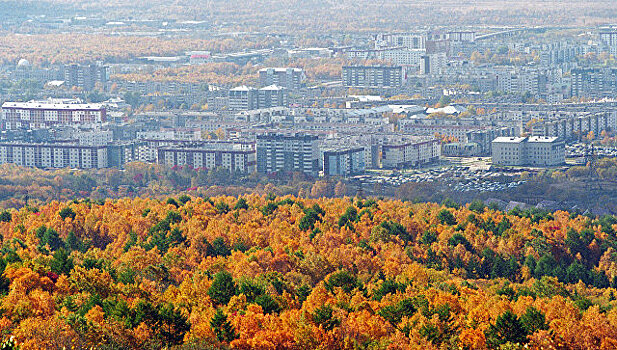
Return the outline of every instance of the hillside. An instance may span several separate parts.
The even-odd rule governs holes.
[[[379,348],[404,349],[458,348],[467,349],[498,348],[516,349],[527,343],[531,348],[580,349],[614,348],[617,344],[617,314],[615,296],[617,284],[616,217],[593,218],[561,212],[523,211],[499,212],[476,202],[466,206],[409,203],[391,200],[329,199],[300,199],[293,197],[256,196],[207,198],[184,196],[164,200],[137,198],[116,200],[59,202],[0,213],[0,232],[2,236],[0,298],[1,307],[0,330],[5,337],[13,335],[22,349],[50,348],[159,349],[166,346],[179,349],[218,348],[252,349]]]

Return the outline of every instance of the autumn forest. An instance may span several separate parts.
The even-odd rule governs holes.
[[[79,200],[6,210],[0,213],[0,231],[3,238],[0,265],[2,271],[0,332],[13,337],[22,349],[51,348],[146,349],[174,348],[179,349],[342,349],[346,348],[435,349],[515,349],[523,346],[548,349],[608,349],[617,347],[617,247],[617,218],[584,216],[560,211],[551,213],[535,209],[501,212],[476,201],[463,207],[448,201],[442,204],[414,204],[399,201],[353,198],[315,199],[251,195],[236,197],[179,196],[160,199]]]

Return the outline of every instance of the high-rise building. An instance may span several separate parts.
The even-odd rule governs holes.
[[[271,85],[265,87],[258,90],[258,103],[256,109],[268,108],[275,107],[286,107],[288,103],[288,94],[287,89],[276,85]]]
[[[260,86],[264,87],[272,85],[276,85],[291,90],[297,90],[301,88],[305,78],[304,71],[299,68],[264,68],[259,71],[259,82]]]
[[[313,176],[317,176],[319,172],[319,149],[317,136],[300,133],[269,133],[257,136],[257,171],[261,173],[272,173],[281,171],[286,172],[301,172]]]
[[[609,52],[609,54],[613,55],[617,55],[617,30],[611,29],[612,30],[607,30],[599,32],[599,37],[602,44],[603,44],[608,48]]]
[[[404,76],[402,66],[344,66],[342,70],[342,77],[344,86],[349,87],[375,88],[394,87],[398,87],[402,86]]]
[[[250,110],[258,108],[258,92],[255,88],[244,86],[240,86],[229,90],[229,109],[234,111],[245,110]]]
[[[235,111],[244,111],[275,107],[286,107],[288,103],[288,89],[275,85],[271,85],[259,89],[251,88],[253,87],[242,86],[229,90],[229,109]]]
[[[65,85],[69,87],[78,87],[86,91],[93,90],[97,83],[105,84],[108,80],[107,71],[107,67],[99,64],[92,64],[86,65],[72,64],[64,67],[64,75]]]
[[[366,170],[365,155],[365,151],[364,147],[348,147],[344,148],[335,148],[323,151],[323,171],[325,176],[347,176],[362,173]]]

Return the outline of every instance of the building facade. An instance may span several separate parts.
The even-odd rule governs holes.
[[[261,109],[275,107],[286,107],[288,103],[288,94],[287,89],[276,85],[271,85],[265,87],[258,90],[258,103],[255,109]]]
[[[1,115],[2,127],[3,130],[50,128],[62,125],[77,125],[100,124],[106,120],[106,108],[99,104],[76,104],[33,102],[5,102],[2,106],[2,117]]]
[[[291,90],[297,90],[301,88],[305,77],[303,69],[298,68],[264,68],[259,71],[259,80],[260,86],[264,87],[272,85],[276,85]]]
[[[338,149],[324,150],[323,155],[323,172],[325,176],[348,176],[362,173],[366,170],[365,155],[365,149],[362,147],[353,147],[345,149]]]
[[[65,85],[69,87],[78,87],[85,91],[90,91],[94,89],[97,83],[104,85],[108,81],[107,67],[97,64],[82,65],[74,64],[64,66],[64,77]]]
[[[268,133],[257,136],[257,171],[261,173],[272,173],[281,171],[286,172],[301,172],[313,176],[317,176],[319,172],[319,149],[317,136],[300,133]]]
[[[228,101],[229,105],[229,109],[234,111],[258,109],[258,93],[257,89],[250,87],[245,86],[241,86],[229,90]]]
[[[177,166],[189,166],[197,169],[201,168],[208,169],[212,169],[222,167],[233,173],[235,172],[244,173],[254,173],[256,161],[255,150],[227,149],[210,149],[207,147],[163,147],[158,149],[158,163],[172,167]]]
[[[441,146],[439,140],[432,138],[418,138],[412,139],[406,138],[398,140],[389,140],[381,146],[381,165],[383,168],[396,169],[419,166],[436,161],[440,158],[441,152]]]
[[[68,144],[43,144],[21,143],[0,143],[0,164],[4,164],[9,163],[27,167],[48,168],[68,168],[91,169],[95,168],[99,169],[108,167],[107,150],[106,146],[87,146]]]
[[[344,66],[342,70],[342,76],[344,87],[380,88],[389,88],[402,86],[403,82],[403,66]]]
[[[553,166],[560,165],[565,163],[565,141],[556,137],[532,136],[530,137],[499,137],[492,141],[492,156],[493,164],[511,166]]]

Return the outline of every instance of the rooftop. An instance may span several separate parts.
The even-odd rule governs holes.
[[[498,137],[496,138],[491,142],[496,143],[520,143],[524,142],[527,138],[525,137],[507,137],[503,136],[505,137]]]
[[[6,102],[2,104],[2,108],[11,108],[34,109],[42,109],[65,110],[98,110],[103,109],[103,104],[85,104],[71,103],[67,104],[63,103],[55,103],[33,102]]]
[[[539,136],[530,136],[528,142],[543,143],[552,143],[558,140],[558,138],[557,137]]]
[[[274,68],[263,68],[258,71],[262,72],[266,72],[270,70],[270,71],[279,72],[286,72],[289,70],[296,72],[302,72],[302,69],[300,68],[294,68],[276,67]]]

